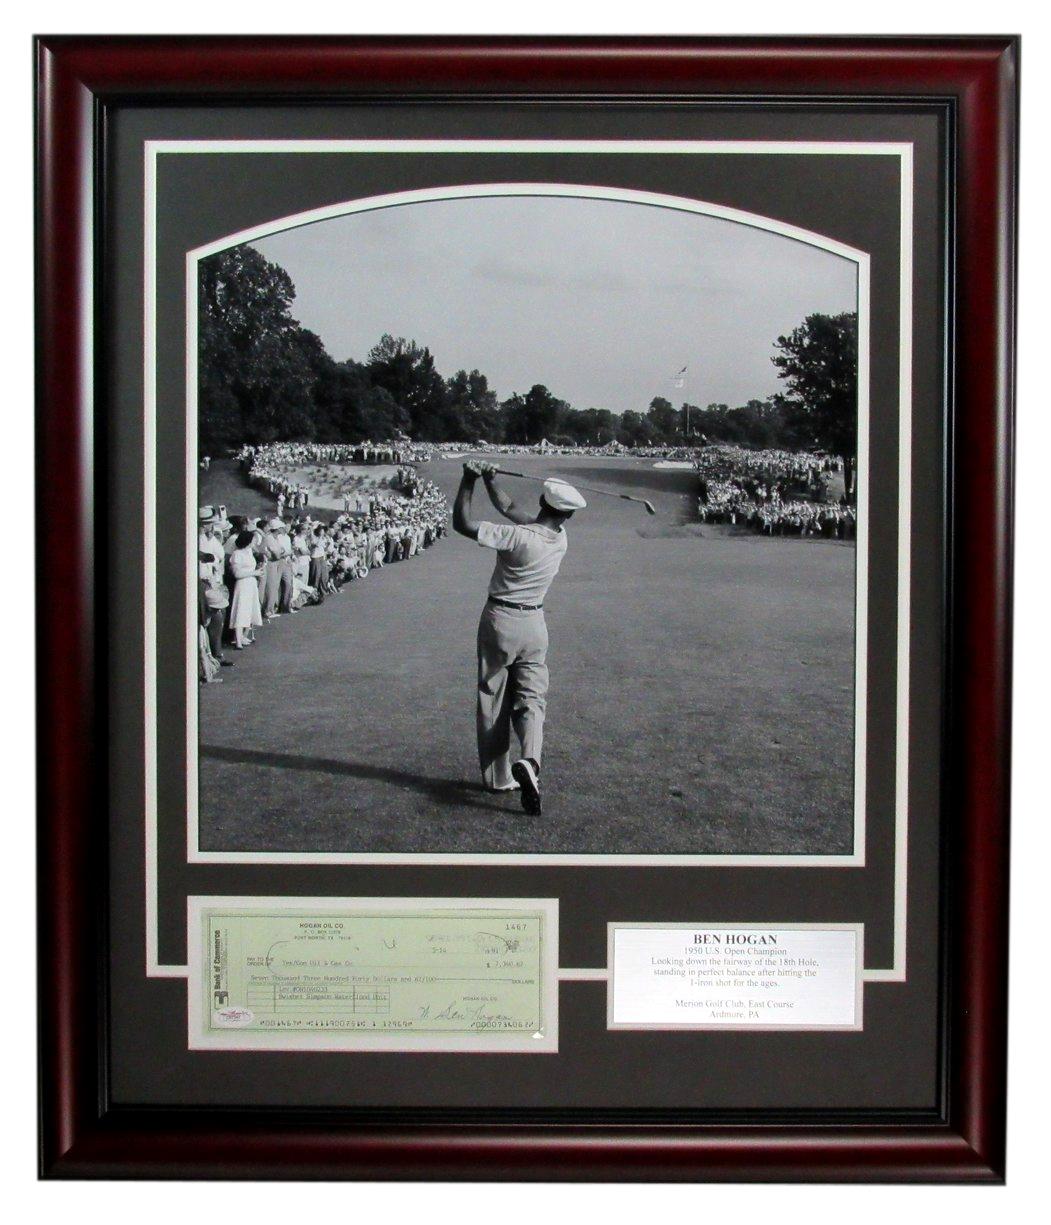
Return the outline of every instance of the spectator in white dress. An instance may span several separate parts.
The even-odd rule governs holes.
[[[256,533],[246,530],[238,534],[235,550],[230,554],[229,561],[230,570],[235,581],[230,612],[230,626],[234,633],[236,649],[242,649],[254,640],[254,628],[264,624],[259,600],[258,563],[252,548]]]

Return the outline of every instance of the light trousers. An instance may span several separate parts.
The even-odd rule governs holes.
[[[291,611],[294,589],[291,560],[287,558],[277,560],[271,558],[267,566],[263,613],[270,616],[275,612],[287,613]]]
[[[540,763],[549,676],[546,660],[548,632],[542,611],[523,611],[487,604],[479,622],[477,641],[478,667],[477,720],[478,751],[483,779],[487,786],[501,788],[511,784],[511,735],[513,730],[521,749],[521,755]]]

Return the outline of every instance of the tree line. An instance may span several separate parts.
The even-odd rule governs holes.
[[[287,272],[247,245],[220,252],[201,261],[199,273],[199,436],[202,452],[213,453],[248,442],[378,440],[406,436],[414,440],[534,444],[544,439],[556,445],[673,445],[721,442],[757,447],[821,449],[844,458],[849,472],[856,452],[857,315],[810,315],[794,332],[776,339],[772,360],[785,384],[783,393],[735,407],[719,404],[674,406],[666,397],[656,396],[645,411],[614,413],[604,408],[575,408],[540,384],[500,401],[483,372],[461,370],[446,379],[438,372],[433,354],[414,340],[384,335],[363,361],[333,359],[318,336],[292,317],[295,288]]]

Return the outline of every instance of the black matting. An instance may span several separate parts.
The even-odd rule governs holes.
[[[159,554],[160,958],[174,964],[185,959],[185,898],[188,893],[557,897],[560,901],[562,966],[604,966],[607,921],[864,921],[867,965],[887,966],[891,958],[898,357],[898,162],[890,158],[776,156],[718,157],[491,155],[333,155],[161,157],[159,174],[158,471],[173,474],[158,487],[158,533],[174,547]],[[184,260],[186,249],[275,217],[361,196],[434,185],[518,179],[607,184],[693,197],[778,217],[872,253],[872,407],[867,866],[863,869],[186,865],[183,760],[183,535]],[[910,140],[915,145],[914,442],[908,984],[866,986],[863,1034],[609,1033],[602,983],[565,983],[560,990],[560,1054],[527,1057],[186,1052],[185,982],[146,978],[143,930],[141,521],[142,471],[137,462],[111,463],[100,504],[109,511],[111,829],[110,1092],[114,1104],[358,1106],[707,1110],[786,1108],[929,1110],[938,1105],[938,808],[942,697],[943,259],[945,224],[939,117],[935,112],[876,114],[863,108],[752,110],[745,107],[476,105],[229,110],[145,109],[120,112],[107,133],[106,441],[115,457],[142,455],[142,139],[406,138]]]

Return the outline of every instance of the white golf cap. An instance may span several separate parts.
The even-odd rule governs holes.
[[[573,511],[586,508],[587,502],[577,489],[565,482],[554,478],[544,480],[543,491],[544,501],[554,509],[564,511]]]

